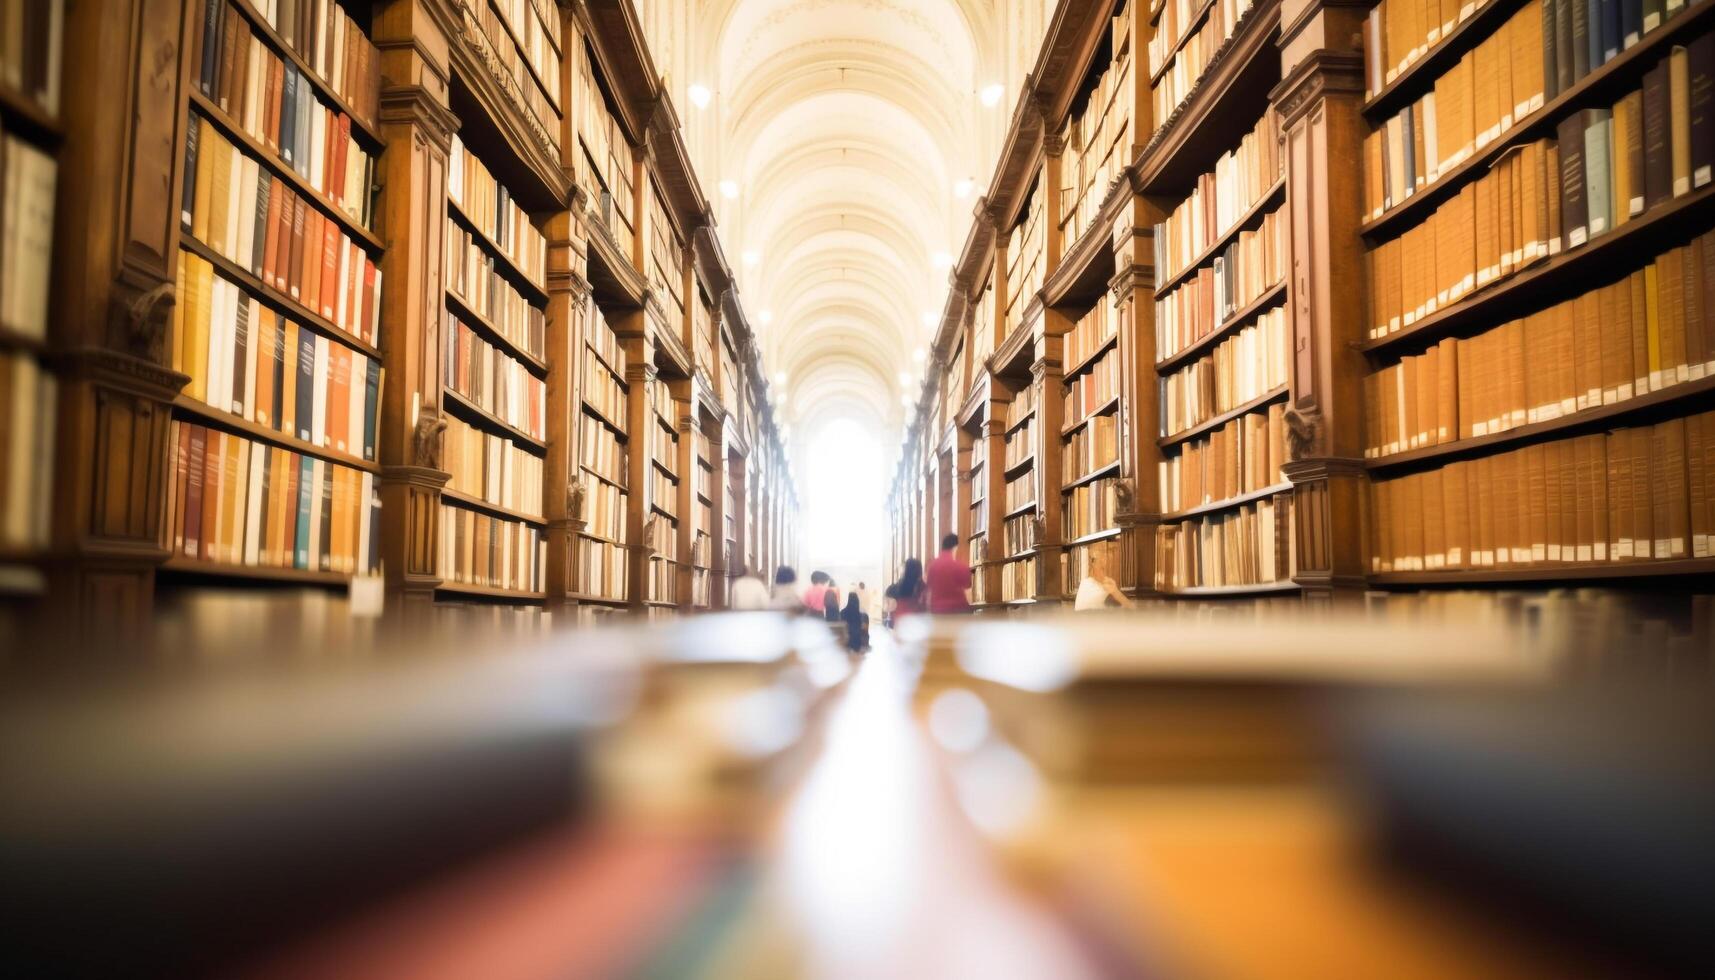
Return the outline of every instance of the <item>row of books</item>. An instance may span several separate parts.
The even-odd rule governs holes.
[[[1024,424],[1005,435],[1005,466],[1009,469],[1022,463],[1033,456],[1036,450],[1036,433],[1040,420],[1038,416],[1031,416]]]
[[[49,543],[55,427],[57,416],[57,386],[54,376],[43,369],[33,356],[0,347],[0,550],[14,551],[45,548]]]
[[[994,334],[994,275],[985,269],[984,284],[971,311],[970,334],[971,359],[973,364],[984,364],[992,353],[996,342]]]
[[[1617,562],[1711,557],[1715,529],[1715,413],[1705,412],[1659,423],[1543,443],[1372,484],[1372,572],[1529,567],[1574,562]]]
[[[578,440],[580,465],[592,473],[622,487],[627,483],[628,447],[609,428],[596,419],[586,414],[580,414],[578,418],[579,431]]]
[[[619,380],[623,380],[627,369],[628,357],[614,330],[593,297],[586,302],[584,322],[586,326],[586,340],[590,347],[604,362],[604,368],[610,371]]]
[[[1119,328],[1119,317],[1116,307],[1104,296],[1076,322],[1072,329],[1064,335],[1062,361],[1069,365],[1078,363],[1115,338]]]
[[[544,76],[537,74],[535,64],[530,61],[532,47],[544,48],[553,53],[553,62],[557,64],[558,56],[549,45],[524,45],[519,43],[515,27],[504,19],[495,4],[506,0],[462,0],[466,34],[480,38],[476,46],[480,51],[485,45],[492,59],[484,58],[492,69],[497,61],[498,74],[512,83],[505,95],[522,103],[557,148],[559,134],[558,98],[555,90],[559,84],[558,74]],[[544,64],[549,60],[548,54],[541,54]]]
[[[496,249],[530,282],[540,287],[544,281],[546,265],[546,237],[531,223],[529,215],[516,202],[507,188],[496,180],[479,158],[468,150],[459,136],[455,133],[448,161],[447,194],[460,212],[487,240],[486,244]]]
[[[967,543],[967,561],[974,567],[989,559],[986,536],[979,534],[971,537]],[[987,575],[978,570],[972,577],[969,593],[969,601],[974,606],[979,606],[989,601],[986,581]]]
[[[988,515],[988,501],[983,498],[976,498],[970,505],[970,521],[975,533],[980,533],[987,527]]]
[[[303,326],[261,301],[196,254],[180,250],[177,302],[173,308],[170,366],[191,377],[184,393],[217,409],[334,452],[368,460],[375,459],[376,428],[381,396],[382,368],[379,361]]]
[[[678,566],[671,561],[657,560],[649,563],[646,578],[646,595],[648,600],[658,602],[677,603],[677,588]]]
[[[683,322],[682,281],[680,267],[684,253],[683,241],[675,224],[669,214],[662,195],[652,193],[646,200],[649,229],[646,274],[654,298],[661,302],[666,309],[667,321],[674,328]]]
[[[239,129],[261,145],[364,228],[373,228],[376,161],[353,137],[351,117],[322,103],[308,77],[252,31],[249,20],[229,7],[227,0],[205,0],[209,9],[217,11],[212,33],[197,33],[187,53],[199,90]],[[202,26],[210,26],[206,14]]]
[[[1062,553],[1063,575],[1063,587],[1068,596],[1076,593],[1086,575],[1090,575],[1091,569],[1098,557],[1104,561],[1106,575],[1117,576],[1120,570],[1114,565],[1115,542],[1105,539],[1068,547]]]
[[[581,398],[589,408],[599,413],[613,426],[623,431],[626,421],[626,391],[611,373],[607,371],[593,358],[585,358]]]
[[[1157,75],[1152,91],[1154,118],[1158,126],[1166,123],[1178,107],[1191,94],[1216,54],[1233,35],[1254,5],[1253,0],[1214,0],[1208,15],[1170,56],[1164,67],[1152,69],[1152,75]]]
[[[449,311],[446,327],[447,340],[445,382],[448,387],[507,425],[537,440],[546,438],[546,386],[543,380],[531,374],[524,364],[495,346]]]
[[[1105,353],[1086,370],[1066,382],[1063,398],[1063,418],[1068,425],[1081,421],[1090,413],[1102,409],[1120,393],[1120,369],[1122,362],[1118,350],[1114,348]]]
[[[629,562],[629,548],[582,536],[578,543],[578,553],[576,591],[582,595],[624,602],[627,597],[627,582]]]
[[[1639,270],[1520,319],[1509,321],[1471,339],[1447,339],[1422,354],[1408,357],[1365,378],[1367,455],[1378,456],[1487,435],[1626,400],[1715,374],[1715,232],[1707,232],[1685,245],[1663,251]]]
[[[1210,10],[1208,0],[1156,0],[1152,5],[1158,7],[1151,20],[1153,28],[1148,46],[1148,68],[1152,75],[1159,72],[1168,58],[1191,32],[1202,25],[1204,12],[1212,12],[1218,17],[1232,17],[1229,10]]]
[[[1062,450],[1062,480],[1070,482],[1115,463],[1119,459],[1118,423],[1116,413],[1096,417],[1068,438]]]
[[[1067,247],[1078,241],[1095,220],[1110,187],[1131,161],[1131,91],[1133,84],[1133,61],[1131,47],[1115,45],[1112,50],[1119,52],[1098,77],[1081,112],[1070,116],[1062,133],[1061,176],[1061,214],[1057,216]]]
[[[1044,194],[1038,192],[1031,193],[1023,218],[1012,230],[1007,241],[1007,304],[1006,327],[1008,335],[1022,323],[1025,310],[1042,287],[1046,273],[1046,231]]]
[[[645,524],[643,530],[643,541],[655,557],[674,561],[678,560],[678,523],[674,517],[654,515]]]
[[[1008,558],[1016,556],[1036,546],[1036,523],[1034,514],[1024,514],[1004,520],[1002,527],[1002,555]]]
[[[1038,558],[1032,556],[1008,563],[1002,566],[1000,571],[1001,587],[1001,602],[1008,602],[1034,598],[1036,592],[1037,564]]]
[[[34,101],[49,118],[58,117],[62,82],[62,41],[64,30],[64,0],[0,0],[0,23],[8,28],[0,34],[0,83]]]
[[[379,54],[375,47],[335,0],[243,0],[247,7],[259,13],[280,37],[332,91],[349,104],[358,118],[373,126],[378,118],[381,68]]]
[[[1155,301],[1156,321],[1156,360],[1172,357],[1227,325],[1234,316],[1281,283],[1285,279],[1288,248],[1286,215],[1280,209],[1265,216],[1261,227],[1254,232],[1244,232],[1208,266],[1198,269],[1196,275]]]
[[[1290,347],[1285,311],[1278,306],[1259,315],[1256,322],[1238,331],[1194,362],[1160,379],[1161,434],[1165,437],[1184,431],[1277,389],[1288,383]]]
[[[1281,469],[1286,461],[1285,405],[1276,402],[1261,412],[1248,413],[1182,445],[1177,452],[1165,457],[1158,468],[1160,483],[1160,505],[1163,512],[1173,513],[1263,490],[1283,483]]]
[[[1005,419],[1006,428],[1011,429],[1035,414],[1038,395],[1036,385],[1028,385],[1021,388],[1007,405]]]
[[[1165,282],[1177,276],[1198,256],[1224,238],[1280,180],[1284,165],[1280,147],[1279,119],[1269,108],[1234,149],[1219,156],[1213,170],[1200,175],[1191,193],[1154,229],[1154,254],[1158,281]]]
[[[1543,106],[1545,97],[1543,1],[1529,0],[1435,80],[1433,90],[1381,123],[1365,139],[1365,213],[1372,217],[1402,202],[1446,171],[1500,138],[1520,120]]]
[[[1380,0],[1369,14],[1365,24],[1364,45],[1366,80],[1366,96],[1373,96],[1419,59],[1460,23],[1487,5],[1483,0]]]
[[[1116,526],[1118,505],[1117,482],[1116,478],[1104,478],[1074,488],[1062,496],[1062,536],[1069,540],[1108,530]]]
[[[0,133],[0,326],[37,340],[45,337],[49,304],[50,261],[53,249],[55,192],[59,167],[55,158],[12,133]]]
[[[647,387],[647,397],[652,411],[660,426],[664,427],[664,434],[670,433],[676,449],[678,410],[669,385],[665,380],[658,379]],[[671,466],[676,458],[676,453],[662,458]]]
[[[635,191],[632,181],[632,151],[624,130],[609,108],[603,85],[595,78],[596,67],[590,51],[581,45],[574,45],[570,53],[576,62],[577,82],[575,89],[583,100],[572,115],[581,152],[576,154],[575,179],[585,191],[623,256],[632,254],[634,231],[630,225]]]
[[[444,439],[443,466],[450,476],[447,488],[497,506],[538,518],[544,516],[544,458],[524,449],[509,439],[472,426],[457,417],[448,416]]]
[[[677,482],[652,465],[649,469],[650,495],[650,504],[664,514],[674,517],[678,517],[677,500]]]
[[[587,481],[584,508],[585,531],[613,541],[622,542],[626,540],[627,499],[629,494],[618,486],[598,481]]]
[[[1035,501],[1035,482],[1033,473],[1027,472],[1006,482],[1003,501],[1007,512],[1011,512]]]
[[[520,349],[540,359],[546,356],[546,322],[544,309],[531,303],[503,272],[499,263],[472,233],[457,223],[449,220],[445,226],[447,287],[466,307],[484,318],[499,335]]]
[[[544,81],[544,93],[551,102],[558,103],[557,88],[560,78],[561,59],[560,55],[561,41],[558,12],[553,4],[544,0],[487,0],[506,23],[520,52],[538,78]]]
[[[968,470],[977,471],[984,467],[987,461],[989,452],[989,438],[985,435],[981,435],[971,440]],[[980,487],[974,492],[981,493]]]
[[[379,571],[380,495],[372,474],[186,421],[173,420],[169,436],[173,451],[163,544],[176,556],[219,564],[355,574]]]
[[[1166,593],[1192,588],[1264,585],[1290,581],[1295,573],[1291,494],[1285,493],[1243,505],[1234,511],[1157,526],[1155,546],[1155,589]]]
[[[186,165],[181,220],[193,238],[252,276],[348,334],[372,345],[377,344],[383,275],[371,255],[341,225],[228,140],[206,120],[194,115],[187,129]]]
[[[441,510],[438,572],[443,582],[532,593],[545,589],[543,573],[546,553],[546,541],[541,529],[529,524],[507,520],[444,503]]]

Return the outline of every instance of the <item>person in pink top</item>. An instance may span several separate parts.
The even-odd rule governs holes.
[[[811,584],[803,595],[803,602],[806,612],[819,617],[824,615],[824,609],[826,598],[826,594],[830,588],[831,578],[825,571],[814,571],[811,576]]]
[[[930,562],[926,572],[928,591],[928,611],[932,614],[952,614],[967,613],[971,610],[966,593],[972,582],[972,568],[957,556],[956,549],[960,538],[955,534],[948,534],[942,538],[940,554]]]

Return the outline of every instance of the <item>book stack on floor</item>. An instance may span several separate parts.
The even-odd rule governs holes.
[[[53,250],[58,149],[64,138],[60,128],[61,58],[64,17],[63,0],[0,0],[0,22],[8,27],[0,41],[0,594],[37,594],[45,585],[37,560],[50,543],[53,460],[56,428],[57,381],[42,359],[48,337],[50,260]]]

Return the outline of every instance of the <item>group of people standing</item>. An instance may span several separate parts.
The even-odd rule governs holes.
[[[846,626],[846,644],[854,653],[868,650],[871,599],[866,583],[860,581],[854,589],[848,592],[842,606],[839,586],[827,573],[818,570],[811,574],[809,587],[800,593],[796,590],[797,574],[793,567],[782,565],[776,571],[772,591],[756,576],[741,568],[732,586],[730,605],[733,610],[772,610],[818,616],[830,622],[840,622]]]

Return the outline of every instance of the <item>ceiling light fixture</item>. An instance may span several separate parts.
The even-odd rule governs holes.
[[[939,318],[935,312],[925,311],[921,315],[921,319],[922,323],[925,328],[932,329],[937,325]]]
[[[986,107],[993,107],[997,105],[1005,94],[1005,86],[999,83],[991,83],[983,88],[980,93],[981,103]]]
[[[942,270],[951,268],[954,263],[954,258],[949,252],[943,251],[936,251],[932,257],[933,263],[936,268]]]
[[[918,347],[914,353],[914,359],[916,363],[921,364],[925,362],[927,358],[927,349],[923,347]]]
[[[758,316],[758,320],[762,325],[766,326],[772,323],[773,319],[772,311],[768,310],[762,310]]]
[[[788,374],[784,371],[779,371],[774,375],[773,380],[775,385],[782,388],[787,384]]]
[[[969,178],[961,178],[954,183],[953,192],[955,198],[961,200],[968,198],[973,191],[974,187],[974,182]]]
[[[742,253],[742,261],[745,266],[754,266],[759,263],[760,259],[759,253],[754,250],[747,250]]]
[[[698,109],[706,108],[712,100],[712,92],[707,86],[700,84],[692,84],[688,89],[688,96],[691,103]]]
[[[719,190],[722,196],[727,199],[736,199],[738,195],[739,191],[738,185],[734,181],[728,180],[721,180],[718,185]]]

